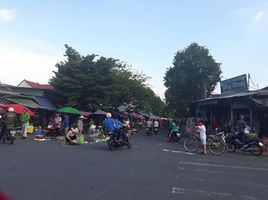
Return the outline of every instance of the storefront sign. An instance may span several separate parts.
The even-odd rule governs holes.
[[[239,92],[248,92],[247,78],[246,74],[239,76],[229,79],[223,81],[222,80],[220,84],[221,86],[221,94],[231,94]]]

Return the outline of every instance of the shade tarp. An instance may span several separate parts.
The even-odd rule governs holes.
[[[10,101],[18,104],[21,104],[27,107],[32,108],[43,108],[43,107],[36,103],[32,100],[31,99],[17,98],[6,98]]]
[[[80,111],[75,108],[71,107],[63,107],[59,109],[56,111],[58,112],[71,114],[80,114]]]
[[[41,97],[34,97],[34,100],[41,106],[45,109],[48,110],[57,110],[57,109],[48,99]]]

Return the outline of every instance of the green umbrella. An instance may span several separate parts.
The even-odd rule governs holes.
[[[67,113],[72,114],[80,114],[80,111],[72,107],[63,107],[59,109],[58,108],[57,112]]]

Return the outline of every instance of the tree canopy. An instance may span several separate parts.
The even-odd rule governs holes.
[[[166,72],[164,79],[164,83],[167,88],[165,94],[166,102],[170,110],[173,110],[173,113],[177,115],[181,115],[185,114],[190,103],[196,100],[201,99],[210,94],[215,88],[217,84],[220,80],[220,76],[222,72],[220,66],[221,64],[216,62],[212,56],[210,55],[209,51],[206,47],[198,45],[197,43],[192,43],[186,48],[177,52],[174,58],[173,63],[173,67],[169,67]]]
[[[128,65],[113,58],[100,57],[95,54],[81,56],[76,50],[69,46],[65,45],[66,48],[65,55],[67,59],[56,64],[57,71],[53,71],[54,75],[50,80],[50,83],[54,88],[58,104],[63,105],[75,106],[80,109],[88,110],[91,109],[93,110],[99,108],[113,108],[121,105],[125,103],[134,102],[137,106],[137,108],[156,114],[161,114],[161,108],[164,108],[164,103],[152,90],[147,83],[149,77],[141,73],[136,72]],[[155,105],[159,105],[157,110]]]

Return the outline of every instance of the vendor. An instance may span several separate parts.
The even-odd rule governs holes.
[[[67,132],[65,140],[66,144],[68,144],[72,145],[78,143],[76,142],[77,136],[79,133],[78,128],[71,128],[71,130]]]

